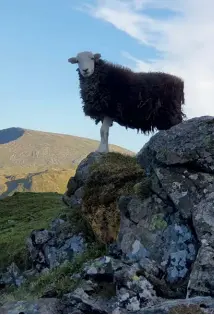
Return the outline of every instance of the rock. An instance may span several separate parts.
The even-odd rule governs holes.
[[[78,188],[85,184],[85,183],[89,176],[90,170],[91,165],[100,160],[100,158],[105,154],[97,152],[91,152],[86,158],[82,160],[78,166],[77,171],[76,169],[75,179],[78,184]]]
[[[72,195],[70,197],[66,194],[65,193],[62,197],[62,201],[68,206],[71,208],[74,208],[79,207],[80,203],[78,199],[77,200],[76,196]]]
[[[194,297],[196,298],[185,299],[167,300],[160,303],[152,307],[147,307],[142,309],[138,312],[135,312],[137,314],[170,314],[205,314],[205,313],[209,314],[213,314],[214,312],[214,299],[211,297]]]
[[[33,231],[30,236],[27,240],[27,247],[32,261],[37,271],[48,270],[58,266],[65,261],[71,261],[78,253],[83,253],[86,248],[86,243],[82,235],[73,235],[69,229],[70,228],[66,229],[66,221],[59,219],[52,222],[51,225],[52,230],[43,230]]]
[[[82,199],[84,195],[84,186],[83,186],[79,188],[75,191],[74,196],[75,198],[76,196],[76,199],[79,205],[80,204],[82,203]]]
[[[76,190],[78,187],[78,185],[75,177],[71,177],[68,182],[67,185],[67,190],[66,195],[69,197],[74,194]]]
[[[213,214],[214,194],[214,187],[211,186],[212,192],[207,192],[194,208],[192,218],[193,216],[193,222],[198,239],[204,244],[213,246],[214,242],[214,218]],[[211,177],[212,182],[212,186],[214,185],[213,177],[212,179]]]
[[[136,273],[139,269],[139,266],[135,265],[130,266],[118,260],[112,258],[108,256],[104,256],[89,262],[85,263],[84,267],[81,274],[82,279],[75,291],[65,295],[62,302],[66,307],[67,311],[70,313],[78,311],[90,313],[92,312],[101,313],[113,313],[117,308],[120,312],[122,309],[124,312],[131,311],[136,311],[145,306],[153,305],[159,300],[157,297],[153,287],[149,281],[144,276],[137,276]]]
[[[213,132],[214,128],[214,117],[210,116],[203,116],[187,120],[171,128],[168,130],[159,132],[151,138],[147,144],[140,151],[137,156],[139,162],[142,166],[150,171],[153,168],[158,164],[168,166],[185,165],[187,164],[193,168],[206,173],[214,174],[214,159],[213,161],[214,153],[214,145],[213,147],[214,136]]]
[[[136,196],[121,196],[118,202],[118,206],[120,210],[120,229],[117,241],[117,247],[129,262],[141,262],[142,272],[155,285],[156,289],[166,296],[170,291],[170,296],[179,297],[185,297],[187,286],[189,296],[202,295],[214,295],[213,278],[211,274],[212,266],[214,231],[213,207],[214,195],[214,117],[201,117],[188,120],[166,131],[162,131],[153,136],[137,155],[137,159],[140,165],[146,169],[151,192],[142,199],[138,193],[142,190],[141,183],[135,187]],[[153,262],[154,268],[149,269],[147,260]]]
[[[49,241],[52,237],[52,233],[51,233],[48,231],[43,229],[43,230],[32,231],[31,236],[32,242],[34,246],[34,244],[36,245],[40,245],[44,244]]]
[[[194,234],[189,226],[184,224],[171,210],[168,215],[167,212],[168,205],[167,207],[161,199],[158,203],[156,197],[152,196],[143,201],[136,198],[133,198],[127,205],[127,216],[121,215],[120,231],[118,237],[118,246],[130,261],[134,262],[148,259],[155,261],[157,266],[161,267],[165,275],[167,281],[172,284],[185,279],[188,274],[190,265],[194,262],[197,252],[197,241]]]
[[[91,166],[96,162],[98,162],[103,155],[103,153],[96,152],[92,152],[85,158],[81,161],[76,170],[75,176],[72,176],[69,180],[67,186],[67,190],[62,197],[62,201],[68,206],[72,208],[81,206],[82,200],[82,199],[84,191],[84,185],[89,175]]]
[[[63,198],[71,208],[77,207],[92,228],[96,239],[107,245],[107,252],[105,256],[87,262],[83,267],[72,279],[81,279],[74,291],[63,297],[62,306],[69,313],[153,313],[199,313],[214,312],[213,306],[214,286],[213,268],[214,246],[214,221],[213,216],[214,192],[214,117],[205,116],[188,120],[165,131],[160,131],[153,136],[137,155],[137,161],[132,157],[127,157],[112,153],[105,154],[91,153],[78,166],[75,176],[69,180],[68,189]],[[61,263],[61,259],[72,259],[74,253],[84,251],[85,241],[83,236],[63,233],[63,222],[56,222],[51,231],[40,231],[31,242],[32,256],[38,268],[45,271]],[[98,163],[93,168],[94,162]]]
[[[188,286],[188,295],[189,297],[202,295],[203,296],[207,296],[212,295],[213,297],[214,287],[214,279],[213,275],[214,265],[214,250],[211,246],[207,246],[203,244],[202,245],[199,250],[196,261],[195,262],[191,272],[189,281]]]
[[[4,305],[0,307],[0,313],[3,314],[22,314],[20,313],[29,314],[57,314],[58,312],[58,306],[59,300],[55,298],[43,298],[45,299],[40,299],[33,301],[18,301],[5,303]]]
[[[22,274],[20,270],[16,264],[14,263],[13,263],[8,267],[6,272],[2,272],[2,274],[0,274],[0,288],[4,288],[9,285],[15,285],[16,287],[20,287],[25,281],[26,279]]]
[[[108,310],[110,306],[106,302],[105,300],[98,296],[96,297],[92,297],[87,294],[82,288],[77,288],[73,293],[65,294],[61,302],[61,303],[63,310],[66,306],[67,313],[72,313],[101,314],[109,314]]]
[[[100,281],[113,282],[113,270],[111,258],[107,256],[102,257],[95,259],[90,265],[86,265],[83,270],[83,274],[82,275],[84,278],[91,279],[95,280],[99,282]]]

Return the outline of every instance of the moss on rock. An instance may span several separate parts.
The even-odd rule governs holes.
[[[166,221],[163,218],[164,214],[160,213],[158,214],[156,214],[152,216],[151,227],[152,230],[164,230],[167,226],[168,225]]]
[[[107,244],[115,240],[117,237],[120,221],[119,211],[117,205],[117,199],[122,195],[129,195],[134,193],[133,186],[145,176],[144,171],[137,162],[136,157],[121,154],[119,153],[111,152],[102,156],[101,159],[90,167],[90,174],[85,184],[84,189],[82,212],[87,219],[99,240]]]

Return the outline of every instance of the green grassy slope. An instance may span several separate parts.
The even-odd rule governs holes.
[[[87,223],[78,209],[68,209],[61,200],[61,195],[56,193],[18,193],[10,197],[8,197],[0,201],[0,268],[4,270],[13,262],[17,264],[19,268],[24,269],[29,268],[27,261],[28,255],[26,247],[26,240],[29,236],[32,230],[37,229],[50,228],[50,224],[53,219],[61,218],[66,221],[66,228],[74,233],[82,232],[85,236],[88,242],[88,249],[82,254],[76,257],[74,261],[62,265],[45,274],[38,277],[32,277],[22,285],[18,290],[14,285],[0,291],[0,305],[8,301],[26,300],[38,298],[43,296],[47,290],[53,289],[57,297],[65,293],[70,292],[76,283],[71,277],[72,274],[79,271],[85,261],[98,257],[104,254],[105,249],[102,245],[95,241],[93,233]]]
[[[0,269],[5,267],[14,261],[20,266],[24,266],[26,262],[26,252],[25,241],[33,229],[48,228],[52,220],[56,217],[63,214],[67,210],[61,200],[61,195],[54,193],[18,193],[13,196],[0,200],[0,245],[1,250],[0,259]]]

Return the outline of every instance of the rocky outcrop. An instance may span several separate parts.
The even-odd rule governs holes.
[[[193,297],[199,295],[214,295],[213,283],[214,279],[211,275],[213,270],[213,228],[214,220],[212,216],[214,179],[214,117],[201,117],[188,120],[166,131],[162,131],[153,136],[137,155],[137,161],[145,171],[136,180],[132,190],[127,194],[117,195],[114,211],[120,211],[120,226],[116,240],[112,245],[114,255],[121,255],[121,259],[132,264],[137,263],[140,267],[139,273],[152,283],[158,295],[165,298],[178,298]],[[105,187],[100,180],[100,189],[105,195]],[[91,165],[91,159],[88,164],[84,160],[85,170],[87,165]],[[90,176],[90,171],[86,177],[85,186]],[[95,152],[94,157],[101,159]]]
[[[152,189],[156,196],[160,196],[161,200],[164,204],[170,203],[173,213],[171,217],[175,215],[186,228],[186,232],[182,231],[182,247],[178,250],[174,250],[174,258],[175,272],[178,274],[180,270],[185,270],[189,269],[188,286],[188,296],[205,295],[213,295],[214,279],[211,275],[213,268],[214,224],[213,210],[214,196],[214,117],[204,117],[191,119],[167,131],[160,132],[153,137],[138,154],[138,160],[142,167],[144,167],[152,180]]]
[[[67,313],[214,313],[214,223],[213,211],[214,197],[214,117],[201,117],[188,120],[166,131],[157,132],[135,157],[123,156],[117,153],[102,154],[94,152],[81,162],[77,169],[75,176],[70,179],[63,200],[71,213],[75,211],[88,223],[93,232],[93,237],[106,245],[106,255],[85,261],[79,269],[72,274],[71,279],[78,279],[74,288],[56,299],[58,313]],[[87,242],[83,235],[66,230],[63,221],[54,221],[55,226],[48,230],[33,231],[28,240],[28,247],[31,259],[36,263],[34,267],[40,274],[43,269],[53,269],[64,261],[72,258],[75,252],[83,253]],[[17,271],[19,279],[22,275]]]

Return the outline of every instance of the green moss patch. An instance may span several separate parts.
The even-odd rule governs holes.
[[[136,157],[113,152],[111,152],[102,156],[100,160],[92,165],[90,169],[90,174],[85,185],[83,200],[83,212],[98,239],[105,243],[113,242],[116,238],[118,233],[120,218],[119,211],[117,207],[117,201],[120,196],[125,195],[129,195],[134,193],[133,186],[145,176],[144,171],[137,162]]]
[[[136,158],[128,155],[123,155],[119,153],[112,152],[103,156],[98,162],[94,163],[91,167],[91,172],[85,186],[85,190],[83,200],[85,205],[91,206],[96,204],[98,205],[111,203],[113,201],[120,195],[124,195],[128,194],[133,193],[133,188],[137,181],[144,176],[144,171],[137,162]]]
[[[166,221],[163,219],[164,215],[165,214],[159,213],[161,214],[156,214],[152,216],[151,229],[154,230],[164,230],[167,226],[168,225]]]

